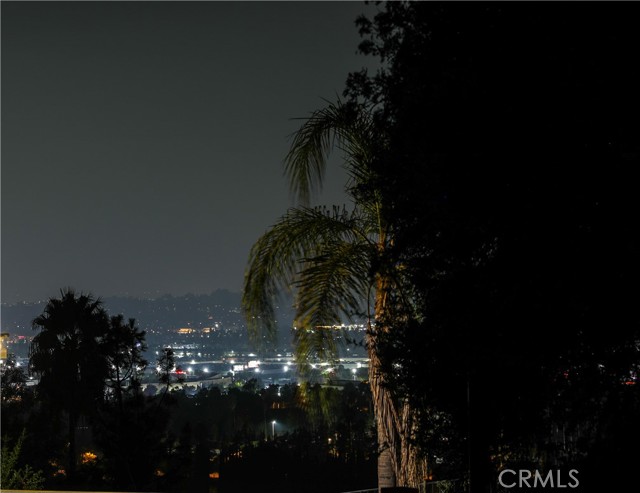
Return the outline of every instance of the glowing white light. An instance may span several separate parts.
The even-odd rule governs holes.
[[[289,368],[286,364],[283,369],[285,371],[283,372],[288,372],[289,370]]]

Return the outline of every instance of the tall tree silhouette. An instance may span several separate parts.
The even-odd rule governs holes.
[[[370,360],[369,379],[373,398],[379,442],[378,486],[415,485],[423,478],[424,470],[417,458],[417,452],[410,439],[413,415],[407,403],[396,401],[389,388],[385,386],[375,342],[379,334],[392,331],[390,312],[398,313],[403,295],[401,271],[392,254],[393,236],[389,216],[385,214],[371,164],[374,157],[385,144],[384,132],[373,121],[366,107],[338,102],[313,113],[296,133],[286,160],[286,171],[291,188],[302,204],[290,209],[252,248],[245,277],[243,305],[248,324],[254,336],[273,334],[276,329],[274,303],[282,291],[292,291],[295,297],[295,340],[297,361],[302,366],[312,358],[335,358],[337,350],[335,332],[329,327],[355,315],[366,314],[368,318],[367,344]],[[308,206],[312,194],[321,187],[329,154],[335,146],[343,152],[345,169],[350,177],[346,189],[353,202],[352,209]]]
[[[124,393],[129,389],[135,388],[138,383],[137,376],[146,366],[147,362],[142,355],[146,348],[145,339],[145,331],[140,331],[136,326],[135,319],[131,318],[126,324],[122,315],[110,316],[110,329],[103,342],[109,365],[109,374],[108,385],[113,391],[121,414],[123,410],[123,401]]]
[[[389,135],[388,153],[374,163],[381,177],[379,189],[394,221],[396,246],[405,253],[404,264],[419,297],[417,308],[423,315],[419,326],[393,332],[398,349],[389,362],[401,364],[396,383],[420,409],[432,404],[454,412],[464,436],[471,429],[470,462],[473,492],[495,485],[500,455],[492,452],[506,441],[511,453],[537,433],[538,444],[528,458],[537,460],[546,441],[562,452],[569,449],[564,442],[581,441],[588,450],[586,434],[563,426],[559,439],[535,425],[549,418],[549,407],[558,409],[552,418],[576,422],[593,434],[607,422],[593,413],[616,395],[635,391],[636,385],[619,385],[638,361],[636,312],[637,278],[640,271],[635,213],[639,206],[634,176],[640,163],[639,126],[640,95],[634,48],[640,42],[635,23],[638,7],[618,4],[603,9],[590,5],[473,4],[425,2],[388,2],[372,20],[360,18],[361,51],[385,62],[374,76],[364,71],[350,75],[347,94],[356,100],[375,103]],[[420,433],[426,441],[435,435],[429,422]],[[618,453],[610,463],[624,464],[627,454]],[[636,426],[625,422],[625,440]],[[544,460],[552,465],[553,449]]]
[[[76,469],[76,430],[80,417],[92,415],[98,403],[104,398],[104,386],[108,371],[107,361],[102,346],[104,338],[109,328],[109,321],[100,301],[89,295],[82,294],[78,295],[71,289],[62,290],[60,299],[51,298],[45,307],[43,313],[33,321],[33,328],[41,330],[34,336],[30,350],[30,369],[37,374],[40,380],[37,389],[40,398],[46,401],[53,413],[65,412],[68,420],[68,477],[73,480]]]

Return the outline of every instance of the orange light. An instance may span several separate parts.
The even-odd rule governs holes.
[[[97,460],[97,456],[95,453],[88,451],[89,452],[84,452],[81,456],[81,460],[82,464],[86,464],[95,462]]]
[[[209,478],[212,479],[219,479],[220,475],[219,472],[211,472],[213,473],[209,473]]]

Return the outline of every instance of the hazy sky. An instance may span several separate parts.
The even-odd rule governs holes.
[[[100,296],[202,293],[222,288],[240,291],[249,247],[292,204],[281,169],[291,133],[301,124],[290,118],[305,116],[342,92],[348,72],[376,63],[356,53],[359,37],[354,22],[358,14],[376,9],[358,2],[228,2],[42,2],[2,2],[2,302],[33,301],[57,295],[60,288],[68,286]],[[343,177],[338,168],[330,173],[327,190],[320,202],[344,204]]]

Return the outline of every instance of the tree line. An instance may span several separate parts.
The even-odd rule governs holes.
[[[329,467],[335,473],[309,485],[308,491],[319,491],[357,478],[367,482],[366,472],[353,474],[354,469],[372,472],[367,466],[373,459],[371,413],[366,385],[349,384],[342,390],[314,385],[259,388],[256,380],[240,381],[228,389],[204,388],[195,393],[169,389],[176,380],[173,352],[167,347],[156,362],[156,374],[163,389],[152,397],[142,392],[140,378],[148,363],[142,356],[145,346],[145,335],[131,318],[127,322],[122,315],[108,316],[98,299],[66,289],[59,298],[50,299],[41,315],[32,322],[38,331],[32,342],[29,372],[38,382],[36,386],[26,386],[27,374],[10,359],[2,369],[2,481],[6,488],[138,491],[240,491],[254,480],[278,486],[286,491],[297,491],[297,479],[319,467]],[[262,454],[283,459],[275,472],[257,458]]]

